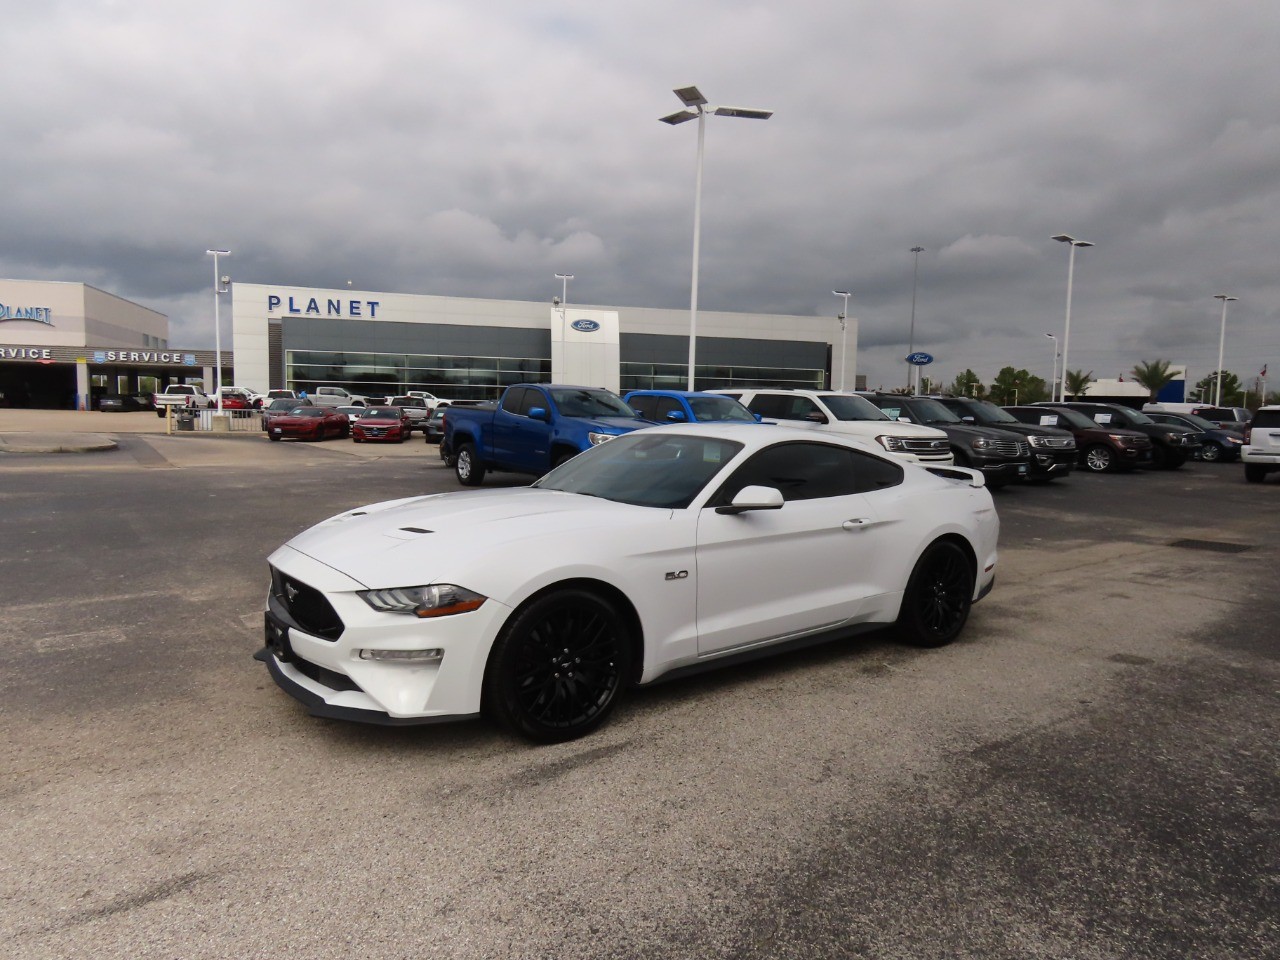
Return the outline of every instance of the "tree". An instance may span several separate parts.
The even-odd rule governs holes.
[[[1131,373],[1134,380],[1149,390],[1149,400],[1154,401],[1158,393],[1175,378],[1169,361],[1159,359],[1152,361],[1143,361],[1134,367]]]
[[[966,369],[962,374],[958,375],[950,385],[943,391],[952,396],[963,396],[977,398],[985,397],[986,390],[975,373],[970,369]]]
[[[989,399],[1000,405],[1031,403],[1047,399],[1049,393],[1045,382],[1042,378],[1034,376],[1024,369],[1016,369],[1011,366],[1005,366],[999,373],[990,386]]]
[[[1093,379],[1093,371],[1087,373],[1078,370],[1074,371],[1067,371],[1064,380],[1066,394],[1074,399],[1082,395],[1089,384]]]
[[[1197,402],[1210,403],[1215,402],[1217,378],[1220,372],[1222,379],[1221,396],[1221,403],[1229,405],[1234,405],[1239,402],[1242,392],[1242,386],[1237,376],[1229,371],[1224,370],[1214,372],[1197,383],[1195,389]]]

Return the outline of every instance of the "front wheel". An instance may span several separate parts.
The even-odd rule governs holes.
[[[477,486],[482,483],[485,473],[485,467],[478,459],[474,445],[466,442],[458,450],[454,465],[456,478],[461,484],[469,486]]]
[[[1112,471],[1116,465],[1115,453],[1110,448],[1100,443],[1087,448],[1084,453],[1084,466],[1092,472],[1098,473]]]
[[[1223,459],[1224,451],[1223,447],[1219,444],[1211,441],[1206,441],[1203,446],[1200,455],[1201,460],[1207,462],[1218,462]]]
[[[939,647],[951,642],[958,636],[966,622],[971,608],[975,581],[974,568],[967,553],[957,544],[949,541],[938,541],[928,548],[917,563],[908,582],[896,626],[899,637],[905,642],[919,647]]]
[[[498,721],[516,734],[543,743],[561,742],[579,737],[598,727],[607,717],[630,671],[632,636],[627,622],[612,603],[584,589],[566,589],[540,597],[519,610],[505,625],[494,646],[486,672],[484,692],[485,704]],[[467,447],[458,450],[460,459]]]

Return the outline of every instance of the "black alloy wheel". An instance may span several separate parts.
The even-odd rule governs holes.
[[[494,646],[485,676],[485,706],[506,728],[523,737],[542,743],[563,742],[586,734],[604,722],[631,670],[631,629],[614,605],[602,597],[583,589],[566,589],[542,596],[523,607],[507,622]]]
[[[1117,463],[1114,451],[1110,448],[1103,444],[1096,444],[1088,447],[1084,452],[1084,466],[1089,470],[1096,473],[1107,472],[1115,469]]]
[[[938,541],[929,547],[917,563],[905,590],[901,610],[896,625],[900,638],[911,645],[923,647],[940,647],[957,638],[966,623],[972,604],[975,580],[975,572],[969,556],[958,544],[950,541]]]

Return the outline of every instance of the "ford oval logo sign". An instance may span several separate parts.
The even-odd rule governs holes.
[[[586,319],[579,319],[572,322],[570,325],[576,331],[587,333],[597,332],[600,328],[600,324],[594,320]]]
[[[934,357],[927,353],[921,352],[917,352],[909,355],[905,358],[908,363],[918,366],[924,366],[930,364],[934,361]]]

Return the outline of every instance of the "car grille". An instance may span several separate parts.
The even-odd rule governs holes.
[[[1031,446],[1038,448],[1049,449],[1074,449],[1076,445],[1074,437],[1065,437],[1033,436],[1029,438]]]
[[[297,624],[306,632],[324,639],[335,641],[341,637],[344,625],[337,613],[321,592],[272,567],[272,592]]]
[[[919,455],[943,455],[949,452],[949,442],[945,439],[922,439],[902,438],[900,442],[904,451]]]
[[[1030,456],[1030,447],[1025,441],[1007,440],[995,441],[988,449],[994,454],[1001,457],[1011,459]]]

